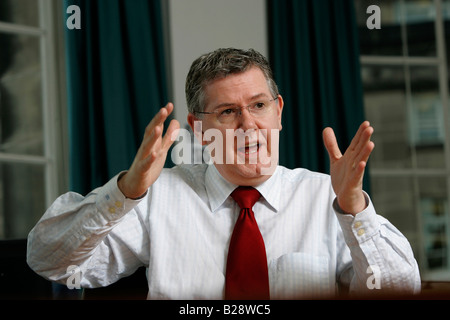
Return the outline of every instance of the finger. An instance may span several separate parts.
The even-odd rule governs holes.
[[[158,156],[156,151],[153,151],[143,160],[141,165],[144,172],[149,170],[152,164],[154,163]]]
[[[374,143],[370,140],[374,130],[370,125],[357,135],[359,140],[357,145],[353,147],[353,149],[349,148],[350,150],[349,155],[351,160],[354,164],[358,161],[367,161],[370,154],[374,147]]]
[[[173,103],[169,102],[169,104],[168,102],[164,108],[167,110],[169,116],[171,114],[174,109],[174,107]]]
[[[173,119],[170,123],[168,128],[162,140],[162,148],[167,152],[176,139],[179,132],[180,126],[179,122],[177,120]]]
[[[146,158],[156,143],[161,137],[163,132],[164,126],[164,122],[172,112],[174,107],[172,103],[168,103],[165,107],[161,108],[159,111],[146,127],[144,137],[140,149],[142,154],[141,157]]]
[[[359,139],[355,147],[355,149],[360,149],[364,147],[370,140],[374,131],[373,126],[372,128],[369,124],[368,128],[367,126],[364,130],[363,129],[359,135]]]
[[[163,126],[162,124],[153,128],[151,132],[147,132],[143,140],[139,149],[139,154],[141,159],[146,158],[147,158],[152,151],[153,150],[158,147],[157,142],[161,139],[163,130]]]
[[[155,127],[163,125],[164,122],[172,112],[174,107],[172,103],[168,103],[165,107],[161,108],[159,111],[150,122],[147,126],[145,130],[146,130],[145,134],[150,135],[152,131],[153,131]]]
[[[323,139],[326,150],[327,149],[330,159],[332,162],[341,158],[342,154],[339,148],[333,129],[328,127],[323,130]]]
[[[357,163],[351,172],[351,173],[348,177],[348,182],[352,187],[350,188],[354,188],[360,186],[361,186],[362,181],[367,163],[363,161]]]
[[[362,148],[357,156],[355,160],[355,162],[367,162],[375,146],[375,145],[372,141],[368,141]]]
[[[364,121],[360,126],[354,136],[348,148],[350,150],[355,150],[355,149],[360,142],[363,135],[363,134],[368,127],[370,127],[370,123],[368,121]]]
[[[368,159],[375,146],[373,142],[371,141],[370,141],[363,150],[360,155],[358,159],[354,161],[353,168],[353,176],[351,180],[352,180],[354,184],[361,184],[367,164]]]

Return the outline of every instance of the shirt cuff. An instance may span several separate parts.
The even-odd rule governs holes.
[[[333,203],[333,208],[336,213],[337,218],[343,231],[344,237],[349,246],[358,244],[367,241],[380,231],[380,223],[378,220],[376,212],[370,197],[364,192],[367,205],[364,210],[354,216],[350,214],[346,214],[339,208],[336,198]]]
[[[126,198],[120,190],[117,183],[119,177],[123,175],[127,171],[123,171],[118,174],[105,184],[99,191],[97,199],[97,207],[99,211],[103,213],[104,217],[109,220],[115,220],[120,218],[133,209],[144,197],[144,196],[137,199],[132,199]]]

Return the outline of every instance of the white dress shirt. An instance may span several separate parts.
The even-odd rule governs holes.
[[[147,267],[148,299],[224,299],[225,270],[228,248],[234,225],[239,213],[239,207],[229,195],[236,187],[225,180],[213,165],[197,165],[183,165],[163,170],[160,176],[141,200],[126,199],[117,186],[117,175],[102,187],[94,190],[85,197],[72,192],[60,196],[47,211],[29,235],[27,262],[33,269],[45,278],[65,284],[69,276],[68,266],[77,266],[81,271],[81,286],[87,288],[106,286],[132,273],[140,266]],[[339,213],[329,176],[302,169],[291,170],[279,165],[275,172],[267,181],[256,187],[262,195],[253,208],[266,248],[269,273],[271,299],[329,297],[337,293],[337,282],[349,286],[351,291],[369,293],[380,289],[394,288],[410,294],[420,292],[420,279],[418,267],[407,239],[383,217],[376,214],[372,203],[366,194],[367,208],[355,216]]]

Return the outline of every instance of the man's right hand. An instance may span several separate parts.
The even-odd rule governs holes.
[[[151,121],[146,128],[142,143],[129,170],[118,182],[118,186],[122,193],[128,198],[135,199],[144,195],[147,190],[158,178],[164,166],[168,151],[175,140],[175,136],[173,136],[180,127],[178,120],[172,120],[164,136],[162,135],[165,121],[172,112],[174,108],[173,103],[168,103],[165,107],[161,109]]]

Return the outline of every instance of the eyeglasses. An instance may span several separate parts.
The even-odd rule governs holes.
[[[211,112],[207,112],[195,111],[195,113],[200,114],[215,114],[218,121],[223,124],[234,123],[242,112],[242,108],[246,108],[251,115],[256,118],[260,118],[265,116],[269,114],[272,110],[272,102],[278,99],[278,97],[270,100],[262,100],[252,103],[245,107],[234,106],[232,105],[228,106],[220,107]]]

